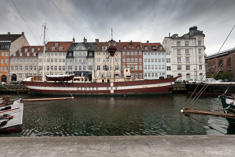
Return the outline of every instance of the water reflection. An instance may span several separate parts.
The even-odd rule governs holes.
[[[112,136],[147,135],[189,135],[212,134],[220,134],[224,133],[233,134],[235,130],[230,127],[224,118],[208,116],[194,115],[194,117],[216,128],[220,129],[221,133],[210,129],[180,113],[180,111],[189,97],[185,95],[166,95],[164,96],[134,97],[77,97],[73,100],[25,103],[23,126],[22,133],[11,134],[8,136]],[[201,97],[193,106],[196,109],[212,111],[221,109],[221,105],[216,98]],[[0,135],[4,137],[9,135]]]

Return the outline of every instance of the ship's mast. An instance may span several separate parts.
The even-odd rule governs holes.
[[[46,28],[46,24],[43,26],[44,30],[44,34],[43,47],[43,54],[42,67],[43,74],[42,79],[43,83],[45,80],[44,68],[45,54],[45,36]]]
[[[109,51],[111,63],[110,65],[111,65],[110,69],[111,73],[111,81],[114,81],[114,67],[115,69],[114,62],[114,56],[117,49],[116,48],[116,43],[114,39],[113,41],[113,31],[111,27],[111,40],[109,42],[108,53]]]

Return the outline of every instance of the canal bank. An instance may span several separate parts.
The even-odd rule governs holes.
[[[230,157],[234,156],[235,152],[234,148],[235,142],[235,135],[210,136],[200,135],[201,136],[195,135],[197,136],[98,136],[78,137],[80,136],[72,137],[40,137],[36,138],[8,137],[1,137],[0,148],[1,156],[15,157],[20,156],[42,157],[43,156],[51,157],[58,156],[56,157],[82,156],[86,156],[119,157],[123,156],[134,157],[146,157],[150,156],[159,157],[171,156],[178,157],[187,156],[204,157]]]

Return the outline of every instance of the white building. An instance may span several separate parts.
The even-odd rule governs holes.
[[[43,72],[42,71],[42,66],[44,66],[44,73],[45,75],[50,74],[57,75],[61,74],[65,74],[66,57],[67,51],[71,45],[73,43],[71,42],[48,42],[46,45],[46,49],[45,53],[44,62],[43,61],[43,51],[39,52],[38,61],[40,62],[38,63],[39,69],[39,76],[42,76]]]
[[[10,58],[10,69],[11,81],[21,81],[30,76],[38,76],[38,52],[43,50],[43,47],[41,46],[23,46],[22,48],[15,52],[13,54]]]
[[[143,60],[144,72],[143,70],[144,75],[144,79],[159,79],[160,76],[166,77],[166,60],[165,55],[166,57],[165,51],[160,43],[150,43],[146,42],[148,43],[142,43],[143,49]]]
[[[189,31],[190,32],[180,37],[176,34],[173,35],[168,37],[165,37],[163,41],[163,47],[165,48],[166,52],[166,75],[169,76],[171,75],[175,77],[179,75],[183,76],[178,80],[185,80],[186,81],[190,79],[201,79],[201,78],[205,79],[205,57],[204,59],[205,51],[204,40],[205,34],[203,34],[203,31],[198,30],[196,26],[192,26],[194,27],[190,27]]]

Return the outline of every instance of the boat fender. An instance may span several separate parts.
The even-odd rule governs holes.
[[[7,106],[7,107],[0,109],[0,111],[8,110],[11,109],[11,106]]]
[[[8,121],[4,121],[0,123],[0,128],[4,126],[8,123]]]

